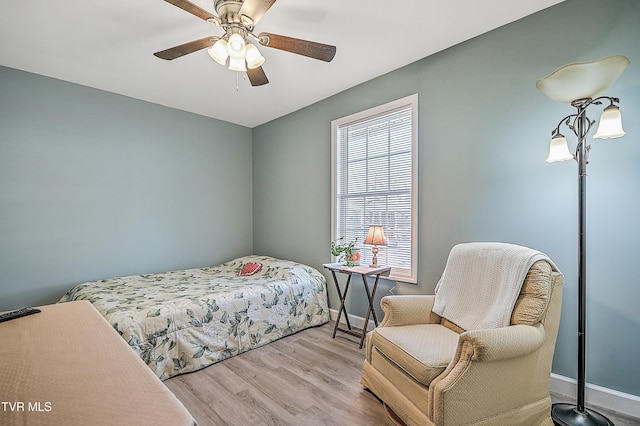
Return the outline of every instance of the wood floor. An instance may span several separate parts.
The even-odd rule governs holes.
[[[199,371],[172,378],[163,382],[182,402],[201,426],[222,425],[292,425],[312,426],[317,425],[358,425],[393,426],[380,401],[371,393],[363,389],[360,383],[360,376],[365,350],[358,348],[358,339],[341,333],[332,339],[333,322],[323,326],[309,329],[218,363]],[[631,418],[596,407],[596,410],[610,418],[616,426],[640,426],[640,419]],[[552,394],[552,401],[557,402],[570,401],[565,397]]]
[[[360,376],[365,350],[359,349],[356,339],[350,336],[338,336],[331,338],[333,322],[323,326],[309,329],[218,363],[199,371],[175,377],[165,381],[165,385],[180,399],[196,420],[200,426],[221,425],[393,425],[379,400],[372,394],[361,387]]]

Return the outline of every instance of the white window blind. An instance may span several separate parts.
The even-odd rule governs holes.
[[[372,258],[371,247],[362,245],[370,225],[383,225],[387,246],[379,246],[378,264],[392,266],[391,278],[403,281],[416,282],[416,231],[417,133],[417,94],[379,107],[332,122],[333,152],[333,240],[344,237],[346,242],[357,238],[357,246],[361,248],[362,264],[369,264]]]

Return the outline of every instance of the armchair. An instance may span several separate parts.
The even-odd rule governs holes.
[[[552,360],[559,323],[562,289],[562,275],[545,255],[527,248],[499,243],[470,243],[456,246],[451,252],[435,295],[411,295],[387,296],[380,301],[385,316],[380,326],[368,333],[366,341],[366,357],[363,367],[361,383],[372,392],[403,422],[409,425],[552,425],[549,386]],[[499,257],[486,261],[486,253],[516,248],[527,257],[508,277],[521,276],[511,283],[502,274],[502,288],[496,293],[505,296],[503,289],[510,286],[515,299],[500,301],[501,307],[507,314],[506,323],[491,327],[459,326],[470,321],[465,316],[469,311],[486,309],[495,299],[486,287],[500,275],[513,256]],[[444,304],[468,303],[449,309]],[[445,294],[457,296],[442,300]]]

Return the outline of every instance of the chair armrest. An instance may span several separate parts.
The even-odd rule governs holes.
[[[509,359],[523,356],[535,351],[541,347],[544,341],[544,330],[543,325],[539,324],[535,326],[523,325],[514,325],[497,329],[475,330],[468,331],[461,334],[459,342],[459,349],[467,343],[473,347],[471,361],[493,361]]]
[[[456,355],[443,373],[431,382],[429,392],[431,403],[428,408],[428,414],[435,424],[443,424],[445,413],[457,413],[456,424],[475,424],[496,414],[496,407],[500,407],[499,411],[505,422],[495,424],[516,424],[509,419],[508,413],[513,410],[522,416],[521,408],[534,402],[539,405],[550,404],[549,387],[551,361],[549,352],[541,354],[545,350],[544,327],[540,324],[535,326],[523,325],[515,325],[497,329],[468,331],[460,335]],[[470,395],[474,395],[474,407],[469,407]],[[542,423],[535,419],[535,424],[551,424],[549,417],[549,422]]]
[[[415,324],[440,323],[441,317],[431,311],[435,300],[435,295],[395,295],[393,296],[386,296],[381,299],[381,306],[385,316],[379,327],[385,327],[399,326]]]

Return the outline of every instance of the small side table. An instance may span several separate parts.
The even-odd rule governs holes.
[[[367,266],[356,266],[350,267],[337,263],[329,263],[322,266],[331,271],[336,289],[340,300],[340,306],[336,320],[332,337],[335,338],[337,330],[360,338],[359,348],[362,349],[367,330],[368,322],[372,313],[375,325],[378,326],[378,321],[374,306],[374,298],[380,276],[389,276],[392,267],[379,267],[375,268]],[[368,300],[368,308],[362,331],[358,333],[350,324],[345,305],[345,300],[353,273],[361,276]],[[344,290],[344,292],[341,291],[337,277],[336,272],[342,273],[348,275]],[[341,314],[344,312],[347,329],[339,327]],[[370,290],[367,277],[376,277],[373,286]]]

